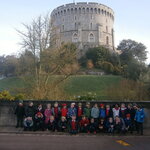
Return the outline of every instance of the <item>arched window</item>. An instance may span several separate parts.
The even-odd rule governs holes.
[[[78,34],[76,33],[74,33],[72,37],[72,42],[77,43],[78,41]]]
[[[89,13],[89,8],[88,9],[87,7],[86,12]]]
[[[107,16],[109,17],[109,12],[107,12]]]
[[[109,45],[109,37],[107,35],[106,40],[106,45]]]
[[[73,8],[71,8],[71,13],[73,13]]]
[[[100,14],[100,9],[98,9],[98,13]]]
[[[102,8],[102,14],[104,14],[104,10]]]
[[[77,13],[77,8],[75,8],[75,13]]]
[[[79,8],[79,13],[81,13],[81,8]]]
[[[67,9],[67,12],[70,13],[70,9]]]
[[[90,43],[95,42],[95,37],[93,33],[90,33],[89,36],[89,41]]]
[[[85,13],[85,8],[82,8],[83,13]]]

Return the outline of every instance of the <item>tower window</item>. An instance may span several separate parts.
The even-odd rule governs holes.
[[[72,42],[77,43],[78,41],[78,34],[76,33],[74,33],[72,37]]]
[[[77,24],[75,22],[75,30],[77,30]]]
[[[90,43],[95,42],[95,38],[93,33],[90,33],[89,36],[89,42],[92,42]]]
[[[92,29],[92,25],[93,26],[91,22],[90,27],[90,29]]]

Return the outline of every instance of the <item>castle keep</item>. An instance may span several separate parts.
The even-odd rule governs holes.
[[[96,3],[91,3],[82,2],[78,3],[72,3],[60,6],[53,10],[51,14],[52,24],[52,25],[55,29],[56,30],[52,30],[52,34],[55,35],[57,34],[56,43],[56,45],[60,45],[63,42],[71,42],[75,43],[80,51],[80,55],[84,54],[84,50],[90,47],[96,47],[100,45],[102,45],[110,49],[110,50],[114,50],[114,31],[113,27],[114,21],[114,13],[112,9],[102,4]]]

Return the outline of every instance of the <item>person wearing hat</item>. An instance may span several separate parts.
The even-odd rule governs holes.
[[[106,111],[104,105],[105,104],[100,104],[100,106],[99,115],[100,119],[105,119],[106,115]]]
[[[71,120],[72,116],[77,116],[77,110],[75,106],[75,103],[71,103],[70,108],[68,110],[67,116],[69,120],[70,118]]]
[[[25,114],[25,109],[23,103],[23,101],[19,101],[19,103],[16,108],[15,110],[15,114],[17,117],[17,123],[16,128],[21,127],[23,127],[23,121]]]
[[[67,106],[64,102],[64,104],[62,104],[61,115],[61,117],[67,117],[67,113],[68,111]]]
[[[91,112],[90,103],[88,102],[87,101],[86,106],[84,109],[84,113],[83,111],[84,116],[88,118],[89,120],[91,117]]]

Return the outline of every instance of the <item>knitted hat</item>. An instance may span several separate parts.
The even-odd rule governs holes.
[[[62,106],[66,106],[68,105],[64,103],[63,105],[62,103]]]
[[[104,107],[104,104],[100,104],[100,107]]]

